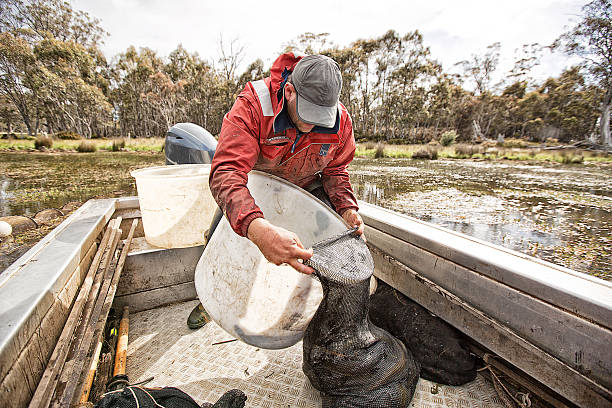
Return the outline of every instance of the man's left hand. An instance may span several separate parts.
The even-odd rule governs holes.
[[[358,235],[362,235],[365,241],[365,238],[363,235],[364,229],[365,226],[361,217],[355,209],[349,209],[342,213],[342,217],[350,226],[358,228],[355,233]]]

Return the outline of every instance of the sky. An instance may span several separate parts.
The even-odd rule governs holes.
[[[189,52],[196,52],[205,60],[212,62],[219,57],[219,41],[222,36],[226,45],[234,40],[244,48],[243,68],[259,57],[268,68],[287,42],[306,32],[329,33],[329,40],[342,47],[360,38],[376,38],[392,28],[402,35],[418,29],[423,35],[424,44],[430,48],[432,57],[442,64],[446,72],[457,72],[456,62],[468,59],[474,54],[484,54],[487,46],[498,41],[502,46],[498,76],[511,69],[515,59],[515,50],[531,43],[550,44],[574,22],[578,20],[582,6],[588,1],[564,0],[419,0],[336,1],[332,0],[283,1],[203,0],[71,0],[72,6],[100,19],[102,27],[110,33],[101,49],[109,59],[131,46],[152,48],[165,57],[181,43]],[[533,74],[538,79],[556,75],[576,61],[557,53],[545,55],[540,66],[534,69]]]

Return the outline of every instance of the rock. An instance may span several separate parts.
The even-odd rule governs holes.
[[[61,209],[64,213],[65,214],[75,210],[81,206],[82,204],[81,202],[77,201],[73,201],[66,203]]]
[[[28,217],[24,216],[7,216],[2,218],[1,216],[0,221],[3,221],[7,223],[12,227],[13,233],[17,233],[33,229],[38,227],[38,224],[32,219]]]
[[[51,208],[52,209],[47,209],[39,211],[34,217],[34,221],[35,220],[37,224],[42,224],[62,216],[64,215],[63,212],[57,209]]]

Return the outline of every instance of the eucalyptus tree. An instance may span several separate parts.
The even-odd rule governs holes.
[[[118,114],[121,134],[125,136],[142,136],[163,135],[166,129],[165,124],[160,125],[156,112],[155,101],[147,97],[154,90],[154,75],[163,70],[163,60],[152,50],[148,48],[141,48],[137,50],[131,45],[126,51],[120,54],[112,67],[112,102],[116,113]]]
[[[20,119],[20,115],[16,110],[13,104],[4,96],[0,96],[0,117],[5,126],[5,129],[7,136],[10,136],[15,130],[19,128],[18,124]],[[13,124],[18,125],[13,128]]]
[[[333,42],[329,40],[330,33],[326,32],[321,33],[305,32],[283,44],[283,52],[294,51],[298,51],[309,55],[312,54],[321,54],[334,47]]]
[[[477,97],[477,105],[473,112],[472,122],[473,134],[473,138],[477,140],[487,137],[493,136],[490,132],[497,117],[498,110],[495,108],[492,82],[493,78],[493,74],[498,68],[501,45],[498,41],[486,47],[484,54],[473,54],[469,60],[464,60],[454,64],[463,68],[463,81],[472,83],[474,87],[474,92]]]
[[[491,85],[493,74],[498,69],[501,45],[498,41],[487,46],[485,53],[481,55],[477,54],[473,54],[471,59],[461,61],[455,64],[463,69],[463,74],[465,79],[473,82],[475,89],[477,95],[481,95],[491,91]]]
[[[561,46],[568,55],[576,55],[582,59],[582,65],[591,77],[605,92],[601,101],[601,108],[599,118],[599,130],[601,143],[608,146],[612,146],[612,140],[610,130],[610,113],[612,102],[612,0],[593,0],[582,8],[583,14],[580,20],[557,40],[555,45]]]
[[[238,70],[244,58],[245,48],[237,38],[232,39],[229,43],[224,41],[221,35],[218,41],[218,56],[216,70],[221,81],[221,87],[220,92],[222,109],[225,113],[230,110],[240,90],[240,86],[238,83]]]
[[[12,103],[20,114],[29,134],[36,134],[42,121],[50,131],[69,128],[87,135],[92,135],[97,127],[107,119],[108,105],[105,92],[108,88],[100,66],[107,64],[97,46],[106,33],[99,25],[99,21],[82,11],[74,10],[68,2],[57,0],[4,0],[0,9],[0,93]]]
[[[35,134],[38,129],[39,116],[38,112],[39,104],[39,91],[42,84],[37,80],[39,68],[40,68],[30,44],[24,39],[9,32],[1,32],[0,37],[0,94],[11,102],[19,113],[22,121],[30,135]]]
[[[102,130],[110,121],[111,106],[101,89],[95,60],[89,52],[81,45],[72,41],[61,41],[51,36],[36,43],[33,51],[39,65],[37,72],[37,79],[41,85],[39,89],[39,108],[45,120],[49,132],[60,130],[71,129],[87,137],[92,137]]]
[[[437,77],[442,73],[442,68],[439,63],[431,58],[429,48],[423,45],[423,37],[417,30],[401,37],[400,47],[398,47],[398,64],[391,76],[391,95],[389,101],[391,116],[393,120],[395,137],[405,137],[407,133],[417,134],[424,129],[429,129],[433,118],[430,109],[430,90],[437,81]],[[431,139],[434,133],[427,131],[428,135],[424,135],[425,139]]]
[[[353,102],[352,106],[357,108],[350,112],[357,118],[354,128],[361,134],[371,136],[377,134],[375,108],[376,104],[374,90],[376,79],[376,55],[379,45],[377,39],[360,39],[352,43],[348,52],[354,53],[356,58],[354,72],[355,79],[351,81],[354,85],[354,89],[350,91],[353,96],[352,98]]]
[[[34,42],[50,36],[61,41],[73,41],[87,48],[98,45],[107,34],[100,26],[100,20],[81,10],[74,10],[69,2],[61,0],[2,0],[2,6],[0,10],[0,32],[18,32],[20,36]]]
[[[602,96],[602,90],[595,86],[587,84],[584,77],[581,73],[579,67],[574,67],[565,71],[557,78],[548,78],[538,90],[544,98],[544,106],[537,109],[532,106],[527,107],[533,116],[539,112],[544,124],[557,128],[560,132],[559,137],[562,141],[581,140],[591,129],[597,118],[597,105]]]

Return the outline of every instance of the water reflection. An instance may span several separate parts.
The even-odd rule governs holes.
[[[350,166],[351,180],[358,198],[500,245],[561,265],[612,280],[612,166],[591,164],[566,166],[556,164],[534,165],[506,162],[462,161],[441,160],[431,161],[415,161],[407,159],[356,159]],[[136,191],[130,170],[164,163],[163,154],[105,153],[91,154],[0,153],[0,215],[32,215],[45,208],[59,208],[69,201],[84,201],[90,198],[134,195]]]
[[[490,242],[606,279],[612,279],[612,176],[612,167],[608,165],[591,165],[566,166],[555,164],[533,165],[505,162],[459,161],[444,160],[432,161],[417,161],[398,159],[356,159],[350,167],[351,179],[358,198]]]
[[[164,164],[163,154],[139,154],[118,152],[112,153],[100,152],[89,154],[70,153],[60,154],[16,153],[0,153],[0,216],[13,215],[23,215],[32,216],[38,211],[48,208],[60,208],[69,201],[85,201],[91,198],[133,195],[136,193],[134,181],[130,175],[130,169]]]

